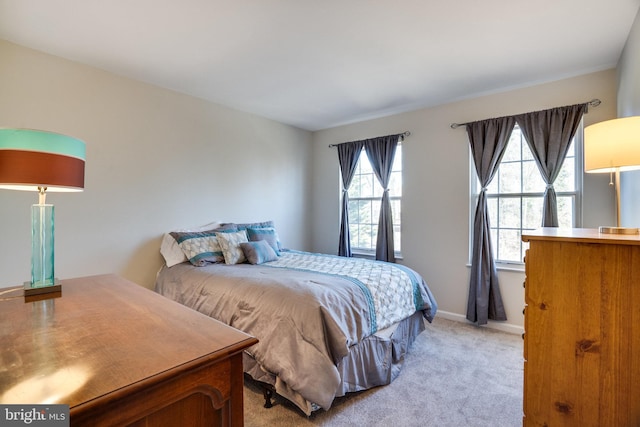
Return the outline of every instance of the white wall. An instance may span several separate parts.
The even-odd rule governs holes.
[[[59,278],[114,272],[147,287],[153,286],[155,273],[162,263],[158,250],[163,231],[218,220],[247,221],[275,220],[284,243],[289,247],[331,253],[337,252],[339,216],[339,175],[336,152],[327,145],[407,130],[413,133],[404,144],[403,263],[422,273],[437,297],[441,312],[464,317],[468,292],[469,192],[468,145],[464,129],[451,130],[448,124],[513,114],[598,99],[603,103],[585,116],[585,125],[616,117],[616,72],[610,70],[317,132],[313,134],[265,119],[121,77],[5,42],[0,40],[0,126],[37,128],[64,133],[83,139],[87,144],[86,190],[81,194],[49,194],[48,201],[56,205],[56,274]],[[0,190],[0,287],[16,285],[29,278],[30,231],[29,206],[36,201],[36,194]],[[613,200],[606,175],[589,175],[585,177],[584,227],[613,223]],[[522,327],[523,273],[500,271],[501,288],[509,319],[506,326]]]
[[[639,11],[631,30],[618,65],[618,117],[640,116],[640,111],[640,69],[640,13]],[[632,227],[640,227],[640,183],[640,171],[633,171],[621,173],[621,221],[623,226]]]
[[[146,287],[153,287],[156,272],[163,262],[158,250],[162,234],[168,230],[214,221],[275,221],[282,241],[288,246],[303,249],[309,248],[308,216],[311,149],[311,133],[299,129],[121,77],[5,42],[0,40],[0,126],[42,129],[66,134],[85,140],[87,147],[85,192],[71,194],[51,193],[46,200],[56,206],[56,276],[62,278],[114,272]],[[38,202],[36,193],[0,190],[0,287],[14,286],[30,279],[30,205]]]
[[[469,160],[467,136],[464,128],[450,129],[451,124],[502,116],[579,103],[598,98],[603,102],[599,107],[591,109],[584,119],[585,125],[616,117],[616,73],[613,69],[555,82],[481,97],[369,121],[316,132],[313,136],[313,156],[314,162],[312,196],[313,251],[336,253],[339,229],[339,169],[335,150],[327,147],[332,144],[406,131],[412,132],[403,145],[403,168],[402,241],[403,263],[421,273],[434,293],[441,311],[449,313],[453,317],[465,317],[469,275]],[[590,175],[584,178],[585,187],[583,223],[587,227],[595,227],[614,219],[612,194],[608,186],[608,176]],[[524,273],[500,271],[501,289],[508,317],[505,328],[517,329],[523,326],[522,310],[524,302],[523,283]]]

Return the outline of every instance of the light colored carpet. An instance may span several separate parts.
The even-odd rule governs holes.
[[[397,427],[432,426],[513,427],[522,425],[522,414],[523,342],[520,336],[443,319],[437,318],[417,339],[410,350],[401,373],[390,385],[384,386],[336,399],[329,411],[319,410],[307,417],[286,399],[276,397],[272,409],[263,408],[264,401],[261,389],[253,381],[245,380],[244,394],[245,402],[245,427],[350,426],[390,426]]]

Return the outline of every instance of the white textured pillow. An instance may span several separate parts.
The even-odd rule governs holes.
[[[187,261],[187,259],[184,253],[174,238],[170,233],[165,233],[161,244],[160,251],[165,260],[167,266],[169,267]],[[215,221],[205,225],[178,230],[173,230],[176,231],[184,232],[191,231],[204,231],[214,229],[220,227],[220,222]]]
[[[245,230],[229,232],[221,232],[215,233],[224,257],[226,264],[237,264],[245,262],[246,258],[240,244],[248,242],[247,234]]]

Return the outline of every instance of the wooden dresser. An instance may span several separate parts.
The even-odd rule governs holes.
[[[46,404],[57,403],[70,405],[71,426],[243,426],[243,384],[242,351],[258,341],[254,338],[114,275],[102,275],[62,281],[62,296],[27,303],[17,287],[14,291],[0,288],[0,403]]]
[[[522,236],[530,245],[526,255],[524,362],[524,412],[523,425],[528,426],[594,426],[609,427],[640,426],[640,236],[604,235],[595,230],[544,228]]]

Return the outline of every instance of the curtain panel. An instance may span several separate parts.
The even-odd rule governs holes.
[[[350,240],[349,220],[348,209],[349,202],[348,191],[355,173],[358,161],[364,142],[360,141],[349,143],[345,143],[337,145],[337,150],[342,180],[342,193],[341,216],[338,255],[348,257],[352,256]]]
[[[383,189],[378,226],[376,249],[376,260],[395,262],[395,253],[392,212],[388,187],[397,146],[402,135],[391,135],[382,137],[365,140],[364,147],[374,172]]]
[[[589,104],[586,103],[517,115],[515,118],[530,148],[543,179],[547,185],[544,195],[542,227],[558,227],[558,217],[556,193],[553,185],[561,169],[568,150],[583,117],[587,110]]]
[[[338,254],[342,256],[352,256],[350,241],[348,206],[349,201],[348,190],[355,172],[359,156],[364,147],[373,170],[384,191],[381,200],[381,205],[376,244],[376,260],[395,262],[393,232],[393,220],[388,188],[396,149],[404,134],[396,134],[385,136],[337,144],[338,156],[343,184],[342,195],[340,232]]]
[[[515,117],[503,117],[505,118],[490,119],[466,124],[467,131],[476,172],[482,188],[478,198],[474,219],[471,268],[467,312],[466,318],[470,321],[481,325],[488,324],[488,319],[497,320],[506,320],[506,315],[500,292],[498,277],[492,250],[486,192],[497,171],[515,124]]]

